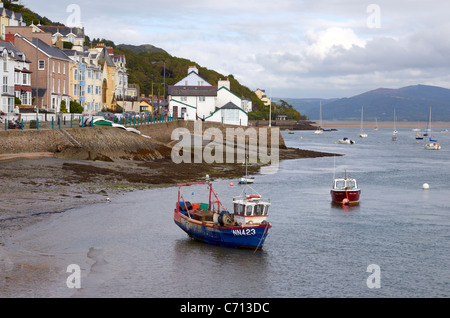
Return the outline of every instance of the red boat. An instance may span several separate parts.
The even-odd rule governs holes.
[[[334,179],[333,186],[330,192],[331,194],[332,201],[338,203],[347,205],[352,204],[359,203],[360,195],[361,191],[358,187],[356,180],[352,178],[348,178],[345,176],[344,178],[340,178]]]

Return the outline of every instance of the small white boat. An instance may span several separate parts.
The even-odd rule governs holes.
[[[429,137],[429,141],[425,144],[425,149],[428,150],[439,150],[441,149],[441,145],[440,144],[436,139],[431,139],[433,138]],[[431,106],[430,104],[429,117],[429,122],[428,127],[430,134],[431,132]]]
[[[350,139],[346,137],[342,138],[344,139],[339,139],[339,143],[342,144],[355,144],[355,141]]]
[[[440,150],[441,148],[441,146],[439,142],[436,141],[438,140],[434,140],[430,138],[429,139],[429,143],[428,141],[425,145],[425,149],[430,150]]]
[[[359,137],[364,138],[368,137],[367,133],[364,132],[363,127],[363,108],[362,106],[361,113],[361,129],[360,127],[361,133],[360,131]]]
[[[248,166],[247,159],[244,163],[246,168],[246,171],[245,176],[240,178],[239,180],[239,184],[253,184],[255,179],[254,177],[250,177],[248,174]]]
[[[250,177],[246,176],[248,177],[241,177],[239,180],[239,184],[253,184],[255,179],[253,178],[255,177]]]
[[[392,141],[398,141],[397,133],[398,133],[397,129],[396,128],[396,119],[395,108],[394,111],[394,128],[393,132]]]
[[[320,101],[320,119],[319,123],[320,123],[318,127],[314,132],[314,134],[321,135],[323,134],[322,121],[322,106]]]

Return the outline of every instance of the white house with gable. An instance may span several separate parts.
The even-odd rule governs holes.
[[[244,100],[231,92],[229,80],[219,80],[218,86],[214,86],[209,83],[198,74],[198,70],[194,65],[188,68],[188,75],[173,86],[169,86],[169,111],[171,115],[176,113],[178,117],[187,120],[200,120],[218,122],[228,124],[248,126],[248,112],[242,108],[244,107],[248,108],[248,100]]]
[[[198,70],[194,65],[188,68],[188,75],[174,85],[168,87],[169,101],[169,110],[170,114],[178,114],[178,117],[187,120],[203,119],[211,115],[215,111],[215,107],[217,95],[217,86],[213,86],[204,79],[198,74]]]
[[[218,85],[216,105],[216,109],[210,116],[205,118],[206,121],[222,122],[223,123],[237,125],[248,126],[248,113],[243,108],[243,99],[242,99],[230,91],[230,83],[228,79],[224,80],[218,80]]]

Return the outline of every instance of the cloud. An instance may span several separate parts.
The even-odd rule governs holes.
[[[450,24],[448,20],[450,1],[434,0],[425,2],[420,0],[400,1],[377,0],[379,26],[373,27],[367,23],[373,12],[368,9],[369,4],[357,0],[323,1],[303,0],[249,0],[243,1],[231,0],[224,2],[205,0],[171,0],[169,5],[163,0],[146,1],[142,0],[123,1],[111,0],[107,2],[77,0],[81,10],[81,19],[90,38],[107,38],[115,42],[139,45],[148,43],[164,49],[172,55],[192,60],[207,68],[215,70],[225,75],[232,74],[245,85],[252,89],[261,88],[272,89],[274,96],[284,94],[288,97],[342,97],[363,92],[367,89],[390,86],[397,87],[420,83],[448,87],[450,70]],[[55,3],[44,1],[29,1],[25,5],[51,20],[65,22],[68,15],[66,8],[73,0],[62,0]]]

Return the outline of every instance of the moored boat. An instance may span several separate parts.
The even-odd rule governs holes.
[[[439,150],[441,149],[441,145],[440,144],[436,139],[431,139],[433,138],[429,137],[429,141],[425,144],[425,149],[428,150]],[[430,104],[429,117],[428,130],[431,134],[431,106]]]
[[[430,137],[428,142],[425,145],[425,149],[430,150],[439,150],[441,149],[441,145],[440,144],[437,140],[433,139]]]
[[[355,142],[355,141],[350,139],[346,137],[342,138],[344,139],[339,139],[339,143],[342,144],[354,144]]]
[[[368,137],[367,133],[364,132],[363,127],[363,108],[362,106],[361,113],[361,125],[360,129],[361,131],[359,135],[358,136],[362,138],[366,138]]]
[[[239,180],[239,184],[253,184],[255,180],[255,179],[256,178],[247,176],[245,177],[241,177]]]
[[[352,178],[348,178],[346,176],[343,178],[334,178],[332,189],[330,191],[331,197],[333,202],[343,204],[347,204],[345,205],[359,203],[361,190],[358,187],[356,180]]]
[[[264,199],[258,194],[246,194],[244,189],[240,196],[233,198],[233,211],[228,211],[224,206],[214,191],[211,183],[205,182],[197,182],[193,183],[179,184],[178,199],[174,213],[174,222],[191,237],[197,240],[216,245],[231,247],[261,249],[272,225],[267,221],[270,202]],[[207,200],[202,203],[192,203],[184,201],[184,197],[181,191],[183,187],[193,186],[194,185],[202,185],[207,187]]]

